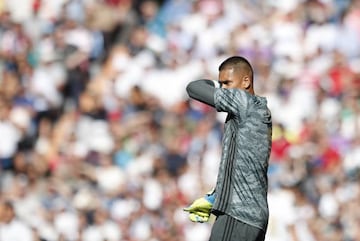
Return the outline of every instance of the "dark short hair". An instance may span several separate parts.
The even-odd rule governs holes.
[[[7,200],[3,200],[3,202],[2,202],[5,208],[9,209],[14,210],[14,206],[12,201],[5,199]]]
[[[225,68],[234,67],[238,67],[243,68],[249,72],[251,76],[251,80],[253,80],[253,69],[249,61],[245,58],[241,56],[233,56],[228,58],[221,63],[219,67],[219,71],[221,71],[225,69]]]

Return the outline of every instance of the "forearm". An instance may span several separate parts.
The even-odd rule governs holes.
[[[213,107],[215,106],[214,102],[214,98],[215,86],[213,81],[205,79],[201,79],[201,80],[192,81],[187,85],[186,90],[189,96],[194,99],[211,106]]]

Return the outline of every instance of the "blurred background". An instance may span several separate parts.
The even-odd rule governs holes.
[[[360,155],[360,0],[70,0],[0,0],[0,241],[207,241],[213,222],[198,224],[190,222],[182,208],[211,189],[215,184],[220,153],[224,115],[198,102],[190,100],[185,91],[186,83],[197,78],[217,79],[219,64],[230,55],[242,55],[250,60],[255,70],[256,94],[267,97],[273,117],[273,147],[269,167],[269,195],[270,217],[266,241],[360,241],[360,192],[359,179]]]

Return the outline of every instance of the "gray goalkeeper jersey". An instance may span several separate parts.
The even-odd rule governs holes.
[[[268,187],[267,176],[268,162],[271,149],[271,139],[272,125],[271,114],[267,106],[266,98],[253,95],[239,89],[221,89],[215,89],[214,96],[214,102],[216,110],[220,112],[227,112],[228,114],[225,124],[224,130],[222,155],[217,179],[216,190],[216,199],[213,208],[213,213],[225,213],[241,221],[262,229],[266,231],[268,222],[269,210],[268,212],[267,193]]]

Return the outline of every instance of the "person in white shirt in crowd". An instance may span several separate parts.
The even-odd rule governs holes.
[[[35,241],[33,238],[33,230],[25,223],[17,218],[14,207],[11,201],[5,200],[0,200],[0,241]]]

